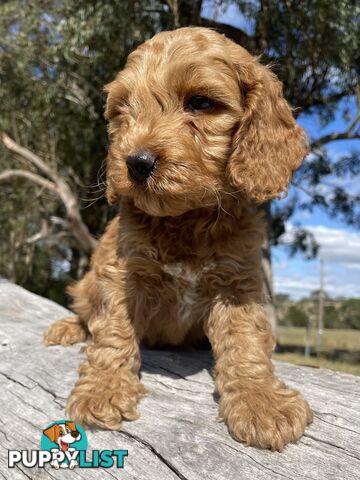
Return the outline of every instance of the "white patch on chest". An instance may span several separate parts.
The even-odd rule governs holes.
[[[162,270],[166,273],[171,276],[176,286],[178,302],[178,306],[179,320],[188,323],[196,320],[192,314],[194,307],[198,300],[198,286],[202,276],[205,273],[212,270],[215,266],[215,264],[211,262],[196,270],[195,270],[185,263],[177,262],[179,263],[171,263],[162,265]]]

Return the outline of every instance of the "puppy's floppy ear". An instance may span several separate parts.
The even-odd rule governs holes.
[[[125,94],[124,89],[122,85],[118,80],[120,74],[118,74],[117,78],[113,81],[104,86],[104,92],[107,94],[104,116],[109,123],[107,128],[110,141],[111,141],[112,137],[116,132],[118,128],[118,125],[114,118],[119,114],[119,107],[122,99]],[[106,185],[106,196],[107,200],[110,205],[117,205],[119,202],[119,196],[114,190],[112,183],[107,180]],[[107,164],[107,169],[109,166],[108,162]],[[108,158],[109,163],[109,157]]]
[[[243,100],[243,112],[238,128],[233,137],[233,148],[228,167],[229,180],[238,190],[242,191],[250,198],[261,203],[276,197],[282,192],[286,192],[293,173],[299,166],[308,151],[307,137],[304,131],[296,123],[290,107],[284,98],[282,92],[282,84],[268,68],[263,66],[254,58],[249,55],[245,57],[243,48],[233,45],[233,51],[240,50],[241,60],[235,63],[240,88]]]
[[[117,105],[116,99],[116,95],[112,92],[116,93],[116,88],[117,84],[116,80],[113,81],[105,85],[103,89],[106,95],[106,101],[104,113],[104,116],[106,120],[111,120],[118,110],[117,109],[118,103]]]
[[[78,430],[76,428],[76,426],[74,422],[70,422],[66,421],[65,424],[69,429],[70,427],[71,432],[72,431]]]
[[[55,442],[58,437],[59,437],[60,431],[61,429],[58,424],[54,424],[54,425],[50,427],[43,431],[43,434],[49,438],[51,442]]]
[[[105,107],[104,114],[105,119],[109,121],[114,117],[119,114],[119,107],[123,99],[127,96],[128,92],[127,88],[124,82],[121,81],[122,77],[122,72],[119,72],[114,80],[104,86],[103,91],[107,95]]]

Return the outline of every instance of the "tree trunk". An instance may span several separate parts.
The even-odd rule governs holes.
[[[272,227],[271,202],[269,202],[263,206],[266,217],[266,228],[264,240],[262,248],[262,260],[263,282],[263,288],[265,299],[265,308],[267,315],[272,327],[273,333],[276,337],[277,321],[274,299],[273,277],[271,251],[271,231]],[[268,14],[269,0],[260,0],[260,9],[257,18],[255,32],[255,50],[253,53],[257,55],[263,55],[267,48],[267,33],[265,25],[265,19]]]
[[[265,299],[265,308],[267,315],[272,327],[273,333],[276,337],[277,321],[274,299],[273,274],[272,268],[271,249],[271,244],[270,240],[271,236],[271,203],[269,202],[264,207],[266,215],[266,228],[265,235],[262,247],[262,258],[263,284],[263,288]]]

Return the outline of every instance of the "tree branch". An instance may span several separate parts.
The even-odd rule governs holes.
[[[310,149],[313,150],[319,148],[324,145],[332,141],[340,140],[355,139],[360,139],[360,134],[355,134],[350,132],[352,131],[348,131],[346,132],[330,134],[324,136],[316,140],[310,144]]]
[[[70,232],[76,239],[80,250],[88,254],[92,252],[97,246],[97,242],[90,233],[80,214],[79,201],[76,194],[72,190],[66,181],[57,171],[52,169],[38,156],[26,148],[22,147],[7,135],[2,132],[1,138],[5,147],[9,150],[15,153],[34,165],[53,180],[52,182],[35,173],[21,169],[13,170],[9,169],[0,173],[0,181],[9,179],[16,176],[26,178],[56,193],[65,207],[67,224]]]
[[[50,178],[54,181],[56,181],[56,173],[37,155],[32,152],[26,148],[21,146],[12,139],[4,132],[0,132],[2,142],[7,149],[20,156],[35,166],[44,173]]]
[[[267,22],[269,4],[268,6],[268,0],[260,0],[260,9],[257,18],[255,32],[255,37],[256,53],[259,54],[263,53],[267,48],[268,45],[267,38],[266,22]]]
[[[8,169],[0,172],[0,181],[10,179],[16,177],[22,177],[27,179],[47,189],[52,191],[57,192],[57,188],[55,184],[34,173],[25,170],[19,169]]]
[[[48,237],[49,235],[49,230],[47,222],[43,219],[42,221],[42,225],[40,231],[27,238],[24,243],[27,244],[32,244],[44,239]]]
[[[254,53],[255,49],[255,39],[242,30],[233,26],[216,21],[202,17],[201,18],[201,25],[210,28],[212,28],[220,32],[225,34],[225,35],[236,43],[248,49]]]
[[[305,188],[301,185],[297,183],[293,180],[292,179],[291,184],[296,188],[297,188],[309,196],[310,198],[315,199],[316,195],[316,193],[309,190]]]
[[[167,5],[168,5],[172,12],[173,16],[174,27],[177,28],[181,27],[180,26],[179,11],[178,0],[166,0]]]
[[[295,116],[308,111],[315,107],[319,107],[331,104],[337,102],[343,98],[347,94],[343,92],[335,94],[329,96],[319,97],[314,96],[313,93],[305,92],[297,95],[293,102],[296,107],[297,111],[295,112]]]

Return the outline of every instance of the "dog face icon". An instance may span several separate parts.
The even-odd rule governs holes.
[[[69,449],[69,445],[81,439],[81,434],[77,430],[74,422],[66,422],[63,424],[55,424],[43,431],[44,435],[45,435],[53,442],[58,444],[60,450],[65,451]]]
[[[63,422],[65,423],[55,424],[43,431],[43,434],[49,438],[52,442],[56,443],[61,451],[65,452],[69,449],[69,445],[80,440],[81,436],[80,432],[77,430],[74,422]],[[77,462],[72,460],[70,463],[70,468],[74,468]],[[59,468],[59,463],[56,461],[51,465],[55,468]],[[67,464],[63,464],[62,467],[68,466]]]
[[[43,430],[43,434],[41,440],[41,449],[52,453],[51,454],[50,464],[54,469],[64,468],[68,468],[72,469],[79,465],[80,453],[86,451],[87,447],[87,437],[85,431],[77,424],[70,420],[61,420],[52,424]]]

